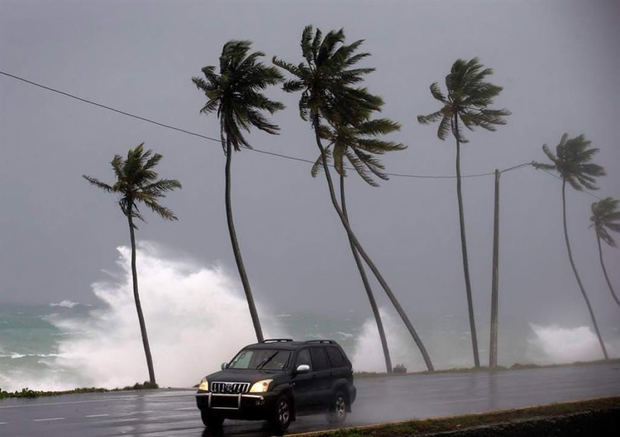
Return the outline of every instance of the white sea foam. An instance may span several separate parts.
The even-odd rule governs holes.
[[[601,347],[595,334],[589,326],[581,326],[570,328],[555,325],[543,326],[532,324],[530,326],[534,335],[528,339],[527,359],[531,362],[541,364],[564,363],[597,360],[603,358]],[[604,342],[610,356],[614,357],[618,355],[619,348],[617,342]]]
[[[70,309],[75,307],[80,304],[78,302],[74,302],[70,300],[62,300],[61,302],[57,303],[50,303],[49,305],[52,307],[57,307],[68,308]]]
[[[256,341],[246,301],[236,282],[227,276],[220,267],[201,267],[190,261],[171,259],[162,254],[161,249],[150,243],[143,243],[138,246],[137,261],[140,294],[157,380],[160,386],[190,386],[197,383],[204,374],[215,371],[223,361],[228,361],[241,346]],[[59,315],[47,319],[67,335],[59,339],[58,356],[46,358],[50,372],[46,375],[22,375],[27,382],[15,381],[21,375],[12,375],[12,386],[28,386],[34,389],[69,389],[77,386],[120,387],[149,379],[133,295],[129,247],[119,247],[118,265],[122,271],[113,282],[92,284],[93,293],[104,304],[102,309],[91,310],[86,317],[70,318]],[[265,332],[271,335],[283,335],[267,312],[258,305]]]

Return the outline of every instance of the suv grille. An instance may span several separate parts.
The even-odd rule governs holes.
[[[212,393],[235,394],[246,393],[249,391],[250,383],[228,382],[213,382],[210,387]]]

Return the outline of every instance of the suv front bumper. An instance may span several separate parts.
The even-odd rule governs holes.
[[[199,390],[196,394],[196,400],[197,406],[201,411],[227,418],[245,419],[254,420],[263,420],[268,418],[273,414],[276,397],[276,393],[250,394],[224,394],[207,392]]]

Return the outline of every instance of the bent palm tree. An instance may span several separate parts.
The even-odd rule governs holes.
[[[598,202],[594,202],[591,206],[592,215],[590,219],[592,223],[591,227],[594,227],[599,253],[599,258],[604,275],[611,294],[615,301],[620,307],[620,301],[613,288],[609,279],[603,258],[601,243],[602,240],[611,247],[616,247],[616,243],[608,231],[620,232],[620,213],[618,206],[619,201],[610,197],[608,197]]]
[[[144,220],[138,208],[138,203],[143,203],[162,218],[169,220],[178,220],[171,210],[159,204],[158,199],[165,197],[165,193],[181,187],[180,181],[172,179],[158,179],[158,174],[154,169],[163,156],[157,153],[153,154],[151,150],[144,151],[142,143],[129,151],[125,160],[119,155],[115,155],[111,164],[117,179],[112,186],[92,177],[83,175],[88,182],[108,192],[118,193],[121,197],[118,203],[123,213],[127,218],[130,232],[132,280],[134,297],[147,364],[150,383],[155,385],[156,381],[144,317],[141,306],[138,289],[138,281],[136,263],[136,247],[134,231],[138,228],[134,223],[134,219]]]
[[[592,156],[598,152],[598,148],[589,148],[591,143],[582,135],[569,139],[565,132],[556,148],[555,156],[547,146],[543,144],[543,151],[553,164],[535,163],[535,168],[554,170],[558,172],[562,180],[563,229],[569,260],[580,290],[585,301],[605,359],[609,358],[590,302],[579,275],[574,262],[567,229],[566,210],[566,185],[567,181],[574,189],[580,191],[584,188],[593,190],[599,188],[594,185],[596,177],[605,175],[604,169],[600,166],[591,162]]]
[[[460,151],[461,143],[467,142],[459,130],[459,120],[470,130],[480,127],[490,131],[496,131],[496,125],[502,125],[507,122],[502,118],[511,114],[507,109],[488,109],[494,99],[503,88],[484,81],[486,76],[492,74],[492,69],[483,67],[476,57],[468,61],[458,59],[452,66],[451,71],[444,80],[448,94],[444,96],[436,82],[430,85],[431,95],[443,105],[440,110],[427,115],[419,115],[417,119],[419,123],[424,124],[439,121],[437,136],[444,141],[450,131],[456,140],[456,168],[457,194],[462,258],[468,308],[470,328],[475,367],[480,367],[470,278],[462,195],[461,186]]]
[[[374,274],[402,319],[420,350],[428,370],[433,370],[432,363],[424,346],[403,309],[379,271],[361,245],[351,228],[348,220],[337,200],[332,179],[327,162],[327,154],[321,140],[321,118],[333,123],[348,124],[354,126],[367,119],[372,111],[380,109],[383,102],[381,98],[368,93],[366,89],[353,86],[362,81],[365,74],[372,72],[374,68],[353,68],[358,61],[369,55],[368,53],[355,53],[362,43],[361,39],[349,45],[344,44],[344,30],[330,31],[324,38],[318,28],[315,33],[312,26],[307,26],[302,33],[301,46],[304,62],[295,65],[273,57],[274,64],[289,72],[295,78],[284,82],[283,89],[287,92],[302,91],[299,103],[300,116],[305,121],[310,121],[314,131],[316,144],[320,151],[322,165],[327,182],[331,201],[351,242]]]
[[[387,119],[366,120],[357,126],[337,124],[333,129],[322,125],[321,137],[329,142],[325,149],[327,161],[333,156],[335,162],[334,166],[340,177],[340,199],[343,214],[350,224],[350,219],[347,211],[344,182],[346,175],[346,169],[343,162],[345,158],[349,162],[364,181],[373,186],[379,186],[371,176],[375,175],[384,180],[388,179],[381,162],[372,155],[377,154],[383,154],[389,151],[404,150],[406,146],[383,140],[374,137],[391,133],[401,129],[399,124]],[[387,373],[392,373],[392,365],[384,329],[380,314],[362,262],[353,242],[349,240],[354,259],[362,280],[377,326],[384,355]],[[312,167],[311,173],[314,178],[321,169],[322,154]]]
[[[252,148],[242,134],[242,129],[249,132],[251,126],[271,134],[277,134],[279,130],[278,126],[269,122],[261,112],[266,111],[272,114],[276,111],[284,108],[283,104],[269,99],[260,92],[269,85],[274,85],[282,81],[282,76],[275,67],[266,66],[257,59],[265,55],[261,52],[249,53],[251,43],[247,41],[229,41],[223,47],[220,59],[219,74],[215,73],[215,66],[207,66],[202,69],[205,79],[195,77],[191,79],[197,87],[204,92],[208,100],[200,112],[207,114],[215,111],[220,121],[220,140],[226,156],[225,173],[225,198],[227,222],[235,260],[248,304],[256,336],[259,342],[263,341],[263,334],[240,249],[233,220],[231,197],[231,170],[232,150],[240,151],[242,147]]]

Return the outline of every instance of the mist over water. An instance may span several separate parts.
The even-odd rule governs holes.
[[[101,303],[92,307],[69,301],[51,304],[35,315],[0,312],[0,388],[11,391],[26,387],[42,390],[61,390],[87,386],[114,388],[145,381],[148,375],[133,296],[129,247],[118,247],[118,268],[109,281],[94,283],[91,290]],[[240,285],[217,266],[206,267],[165,253],[153,243],[141,243],[138,249],[139,290],[152,352],[157,380],[160,386],[187,387],[196,384],[202,376],[218,369],[221,363],[230,359],[242,346],[254,342],[255,338],[246,300]],[[355,371],[384,371],[384,360],[374,318],[349,312],[337,318],[314,314],[274,314],[259,303],[259,312],[266,337],[286,337],[298,339],[331,338],[339,342],[352,360]],[[512,326],[505,321],[500,330],[500,364],[510,365],[516,362],[543,364],[601,359],[600,347],[590,327],[567,327],[532,325]],[[472,366],[471,346],[464,313],[462,317],[451,315],[413,321],[437,369]],[[410,371],[425,370],[423,359],[397,314],[383,307],[381,312],[394,365],[403,364]],[[488,330],[480,323],[480,356],[486,362]],[[611,356],[617,357],[620,352],[620,342],[617,337],[607,344]],[[260,296],[260,290],[255,290],[255,296]]]

